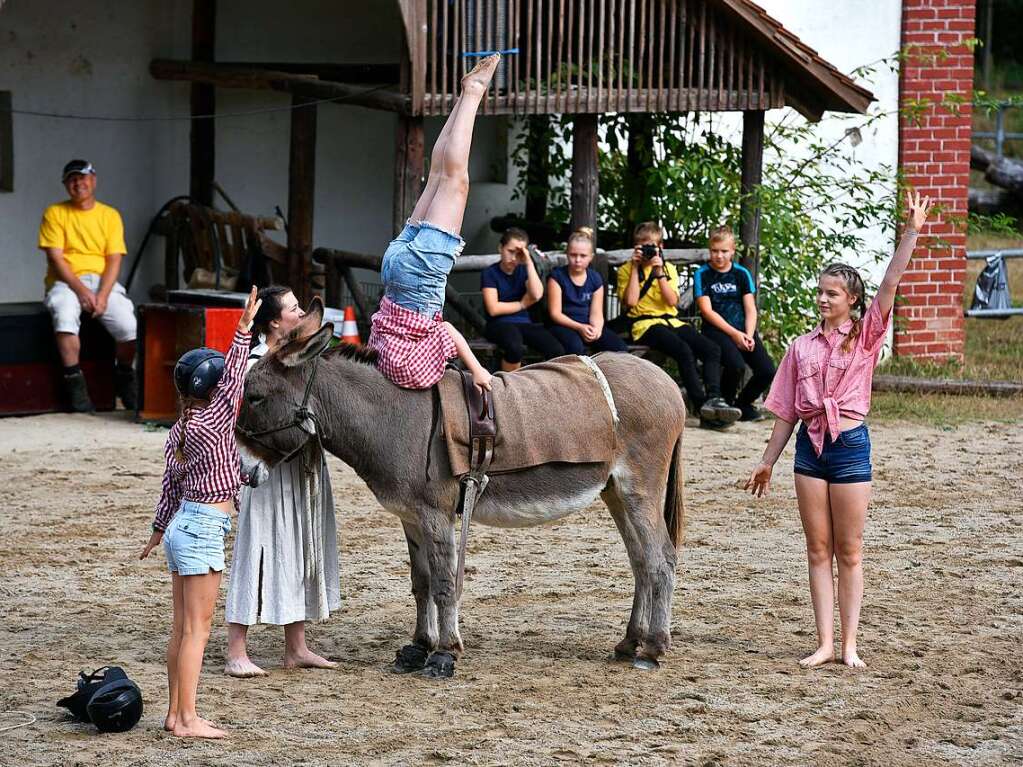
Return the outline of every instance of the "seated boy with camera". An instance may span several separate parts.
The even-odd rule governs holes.
[[[660,351],[675,360],[683,386],[695,411],[699,414],[702,428],[721,428],[738,420],[742,414],[739,409],[731,406],[721,397],[721,351],[717,344],[702,335],[690,324],[679,318],[677,308],[679,301],[677,268],[662,259],[662,229],[656,222],[644,222],[637,226],[633,234],[634,252],[631,260],[620,267],[617,276],[619,298],[631,321],[631,336],[634,341]],[[696,358],[703,362],[703,384],[697,374]]]

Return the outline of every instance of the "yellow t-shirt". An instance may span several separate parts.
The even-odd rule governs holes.
[[[638,340],[650,327],[657,325],[666,325],[676,328],[687,324],[677,317],[677,307],[672,307],[665,302],[656,279],[636,305],[626,315],[635,319],[632,325],[631,334],[634,341]],[[617,277],[618,297],[624,302],[624,295],[629,283],[633,267],[633,261],[628,261],[618,268]],[[663,269],[671,283],[677,291],[679,278],[677,268],[671,263],[665,262]],[[649,275],[649,271],[640,267],[639,282],[641,289]]]
[[[39,232],[39,248],[61,248],[64,257],[76,276],[89,273],[102,274],[105,268],[107,255],[126,254],[122,219],[117,210],[97,201],[90,210],[79,210],[69,200],[49,206],[44,212]],[[48,265],[45,284],[47,289],[59,278],[52,265]]]

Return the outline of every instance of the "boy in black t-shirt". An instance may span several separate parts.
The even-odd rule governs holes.
[[[725,226],[712,230],[709,241],[710,261],[696,272],[694,284],[694,298],[703,318],[702,333],[720,347],[723,371],[721,385],[722,395],[726,400],[740,408],[743,422],[761,420],[764,416],[752,403],[768,388],[775,374],[775,365],[768,355],[756,329],[758,319],[755,298],[756,287],[750,272],[740,265],[732,264],[735,252],[735,237],[730,227]],[[736,397],[738,384],[747,365],[751,368],[753,375],[740,394]]]

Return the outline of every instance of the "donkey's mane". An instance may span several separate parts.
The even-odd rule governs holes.
[[[340,343],[324,352],[324,356],[338,356],[368,365],[374,364],[378,358],[378,353],[375,349],[346,342],[340,342]]]

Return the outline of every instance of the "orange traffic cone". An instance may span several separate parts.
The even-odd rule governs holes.
[[[353,307],[350,305],[345,307],[344,311],[341,338],[342,342],[361,346],[361,340],[356,322],[355,312]]]

